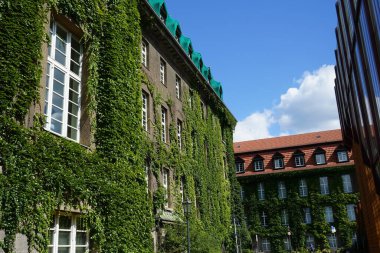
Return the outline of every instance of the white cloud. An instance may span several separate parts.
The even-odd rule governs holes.
[[[255,112],[243,120],[238,122],[235,130],[234,141],[239,141],[257,139],[271,137],[270,129],[276,127],[280,129],[280,133],[273,135],[285,135],[340,128],[334,89],[335,70],[333,65],[324,65],[317,70],[311,73],[306,71],[296,83],[298,87],[289,88],[286,93],[281,95],[280,102],[271,109],[267,109],[262,112]]]
[[[256,139],[271,137],[269,130],[270,126],[275,122],[272,115],[272,111],[268,110],[263,111],[265,112],[256,112],[252,114],[243,120],[239,121],[235,129],[234,137],[234,141],[240,141]]]

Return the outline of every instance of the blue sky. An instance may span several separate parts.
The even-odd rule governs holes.
[[[201,52],[205,64],[211,67],[214,78],[222,83],[224,90],[224,102],[239,121],[235,131],[235,140],[245,140],[305,132],[339,128],[337,112],[333,90],[334,71],[332,67],[335,63],[334,52],[336,45],[334,30],[336,26],[335,0],[238,0],[234,1],[220,0],[194,1],[165,0],[169,14],[180,22],[183,34],[191,38],[195,50]]]

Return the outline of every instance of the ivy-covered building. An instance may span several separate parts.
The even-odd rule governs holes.
[[[184,251],[186,243],[182,201],[188,198],[192,204],[190,233],[193,252],[223,252],[233,247],[231,222],[233,216],[242,218],[242,210],[239,206],[238,185],[235,177],[232,133],[236,120],[222,101],[223,90],[220,83],[214,79],[210,68],[205,65],[200,53],[196,52],[190,39],[183,35],[178,22],[169,15],[163,0],[135,1],[25,0],[0,3],[0,251],[9,252],[138,252],[163,252]]]
[[[358,202],[358,198],[352,154],[343,143],[340,129],[334,130],[248,141],[234,143],[236,170],[236,175],[242,187],[242,195],[248,227],[254,247],[259,251],[268,252],[281,252],[311,248],[317,249],[358,248],[356,226],[356,206]]]

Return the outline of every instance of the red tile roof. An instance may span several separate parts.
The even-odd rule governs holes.
[[[234,153],[236,154],[248,152],[267,150],[278,149],[282,148],[302,146],[315,144],[322,143],[335,142],[342,141],[342,136],[340,128],[335,130],[331,130],[316,132],[294,135],[270,138],[248,141],[238,142],[234,143]]]

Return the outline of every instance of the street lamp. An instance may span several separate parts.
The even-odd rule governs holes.
[[[288,227],[288,232],[287,232],[289,244],[290,244],[290,251],[289,249],[290,253],[292,251],[292,247],[291,238],[292,233],[289,226]]]
[[[186,216],[187,230],[187,253],[190,253],[190,237],[189,218],[191,211],[191,202],[187,197],[186,201],[182,202],[184,212],[185,218]]]

